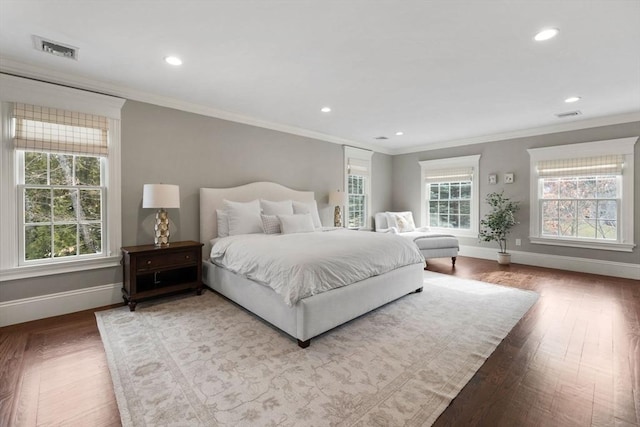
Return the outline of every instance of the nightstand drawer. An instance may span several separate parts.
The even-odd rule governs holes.
[[[198,259],[198,253],[193,250],[184,251],[162,254],[154,254],[146,256],[139,256],[137,263],[137,271],[147,271],[162,268],[170,268],[184,266],[188,266],[196,264]]]

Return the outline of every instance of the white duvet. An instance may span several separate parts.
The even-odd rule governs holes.
[[[218,239],[214,242],[211,253],[211,261],[249,279],[271,287],[282,297],[287,305],[292,306],[300,299],[360,281],[411,264],[424,263],[423,257],[413,242],[395,235],[369,232],[340,229],[333,231],[287,234],[254,234],[230,236]]]

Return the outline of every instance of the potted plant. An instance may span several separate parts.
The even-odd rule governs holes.
[[[504,196],[503,192],[494,192],[486,195],[486,203],[492,208],[480,222],[479,240],[489,242],[494,241],[498,243],[500,250],[498,254],[498,260],[499,264],[509,264],[511,255],[507,251],[507,236],[513,226],[517,224],[514,214],[519,208],[519,202],[512,201],[509,197]]]

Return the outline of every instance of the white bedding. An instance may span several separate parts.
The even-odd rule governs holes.
[[[410,240],[389,234],[338,229],[333,231],[275,235],[259,234],[239,235],[215,239],[211,252],[211,261],[235,273],[272,288],[282,297],[288,306],[292,306],[301,299],[385,273],[406,265],[424,264],[424,258],[416,246]]]

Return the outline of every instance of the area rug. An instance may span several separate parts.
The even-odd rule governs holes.
[[[425,271],[423,292],[406,296],[313,339],[309,348],[301,350],[293,339],[213,292],[160,302],[141,303],[134,313],[125,307],[95,313],[105,348],[123,426],[366,426],[431,425],[444,410],[538,297],[536,293],[433,273]]]

